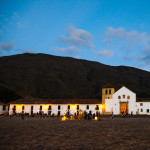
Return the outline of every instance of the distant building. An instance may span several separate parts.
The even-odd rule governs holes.
[[[76,113],[77,114],[79,110],[82,110],[82,112],[86,111],[88,113],[92,113],[92,114],[100,111],[101,113],[102,111],[102,107],[101,100],[99,99],[44,99],[46,100],[40,99],[27,99],[29,100],[23,99],[19,99],[21,100],[14,101],[10,103],[10,107],[9,114],[11,115],[17,113],[29,113],[30,115],[37,114],[44,114],[53,115],[51,114],[60,115],[67,114],[65,113],[69,114],[67,115]]]
[[[22,99],[11,102],[10,105],[9,113],[10,115],[18,113],[22,113],[24,114],[26,113],[30,115],[37,114],[46,114],[51,115],[53,114],[58,115],[62,115],[65,113],[72,115],[76,113],[77,115],[79,111],[90,113],[95,113],[99,112],[105,114],[112,114],[116,115],[123,114],[134,114],[132,115],[141,114],[145,114],[150,115],[150,98],[148,99],[142,99],[136,98],[136,93],[133,92],[124,86],[117,91],[115,93],[115,91],[114,87],[110,84],[106,84],[102,89],[102,101],[99,99],[44,99]]]
[[[0,114],[5,114],[9,112],[9,108],[8,105],[7,105],[4,103],[0,102]]]

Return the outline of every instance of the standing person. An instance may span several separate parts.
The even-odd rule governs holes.
[[[98,116],[98,120],[101,120],[101,116],[99,111]]]
[[[114,115],[112,111],[112,120],[114,117]]]
[[[22,114],[22,120],[24,120],[24,114]]]

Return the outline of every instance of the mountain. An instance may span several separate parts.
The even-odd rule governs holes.
[[[131,67],[121,66],[110,66],[95,62],[84,60],[77,59],[66,57],[61,57],[44,54],[30,54],[26,53],[24,54],[1,57],[0,60],[0,101],[4,102],[8,102],[20,98],[41,98],[45,99],[49,98],[62,98],[66,99],[71,98],[83,98],[81,99],[90,98],[101,98],[101,87],[107,83],[111,83],[117,89],[123,85],[127,87],[136,93],[138,97],[150,97],[150,72]]]

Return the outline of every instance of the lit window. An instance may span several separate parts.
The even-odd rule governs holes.
[[[147,109],[147,113],[149,113],[149,109]]]
[[[118,96],[118,99],[121,99],[121,96]]]
[[[123,99],[125,99],[125,95],[123,95]]]
[[[143,103],[140,103],[140,106],[143,106]]]
[[[127,96],[127,99],[130,99],[130,96]]]
[[[143,112],[143,109],[141,107],[141,112]]]

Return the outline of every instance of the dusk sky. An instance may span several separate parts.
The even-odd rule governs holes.
[[[110,65],[117,66],[121,65],[134,67],[150,71],[150,0],[0,0],[0,56],[6,56],[24,53],[42,53],[60,56],[66,56],[94,61]]]

